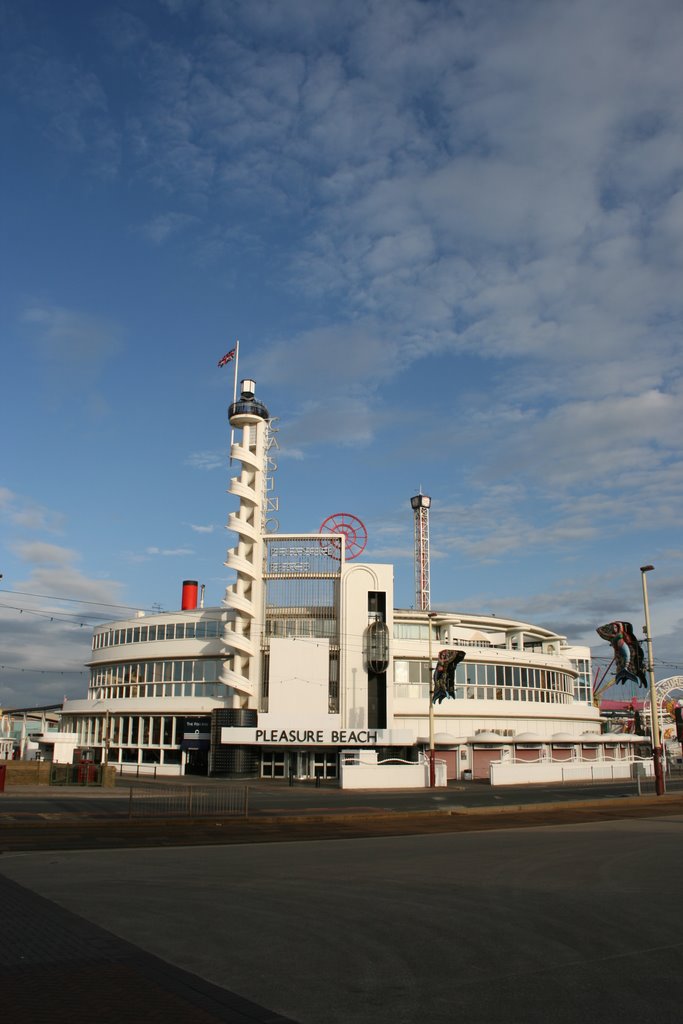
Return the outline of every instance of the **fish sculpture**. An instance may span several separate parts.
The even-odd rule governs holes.
[[[441,704],[445,698],[455,698],[455,670],[458,664],[466,657],[466,651],[445,649],[439,652],[433,676],[434,687],[433,694],[433,703]]]
[[[633,633],[633,628],[631,623],[619,621],[614,621],[597,628],[596,631],[600,637],[610,643],[613,649],[616,666],[616,672],[615,683],[620,684],[628,682],[635,682],[643,687],[647,687],[647,682],[644,670],[645,661],[642,646]]]

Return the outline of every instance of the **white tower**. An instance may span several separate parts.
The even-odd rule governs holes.
[[[430,609],[430,565],[429,542],[429,511],[431,504],[431,497],[423,494],[420,488],[420,493],[411,498],[411,505],[414,511],[414,539],[415,549],[414,558],[415,580],[415,609],[427,611]]]
[[[240,474],[231,478],[229,492],[239,498],[239,510],[229,515],[227,527],[238,535],[237,545],[228,551],[225,565],[236,572],[236,581],[227,587],[223,604],[234,612],[223,633],[223,639],[233,652],[232,662],[225,661],[220,680],[235,691],[234,707],[257,707],[261,667],[261,634],[263,615],[263,558],[265,523],[264,495],[266,491],[267,463],[269,440],[269,414],[267,408],[255,398],[255,381],[243,379],[240,383],[241,395],[229,408],[230,424],[235,432],[230,454],[232,460],[242,464]]]

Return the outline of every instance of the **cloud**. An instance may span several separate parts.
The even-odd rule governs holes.
[[[105,581],[89,577],[74,564],[79,560],[78,552],[52,544],[28,543],[19,546],[18,552],[23,561],[32,564],[28,576],[19,579],[14,573],[10,589],[0,593],[0,643],[3,663],[0,673],[0,706],[18,707],[61,702],[65,694],[82,699],[87,687],[87,671],[85,664],[90,656],[93,625],[122,614],[118,607],[121,603],[123,584],[114,580]]]
[[[194,468],[202,470],[213,470],[226,467],[226,457],[225,453],[217,451],[192,452],[185,460],[185,464]]]
[[[190,555],[194,554],[194,550],[186,548],[166,549],[162,549],[153,546],[145,548],[145,554],[152,556],[172,557]]]
[[[11,524],[26,530],[59,533],[63,528],[63,518],[62,514],[34,502],[33,500],[17,494],[7,488],[0,487],[0,517],[4,516]]]
[[[179,233],[196,222],[196,218],[184,213],[170,211],[159,215],[140,227],[140,232],[150,241],[154,244],[159,245],[167,241],[170,237]]]
[[[73,550],[56,545],[38,541],[20,543],[16,545],[16,551],[21,559],[26,562],[34,563],[40,566],[52,565],[63,566],[68,566],[78,558],[77,553]]]
[[[213,533],[215,529],[215,525],[213,524],[206,525],[190,524],[190,528],[194,531],[201,534],[208,534]]]
[[[121,333],[117,326],[100,317],[62,307],[45,305],[33,305],[24,310],[23,320],[30,330],[32,342],[36,349],[39,363],[50,376],[50,399],[65,401],[77,392],[81,402],[86,395],[86,408],[94,418],[99,418],[110,409],[106,399],[96,390],[106,366],[122,348]]]

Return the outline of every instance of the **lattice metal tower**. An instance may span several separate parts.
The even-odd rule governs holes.
[[[431,504],[431,497],[422,494],[421,489],[419,494],[410,499],[414,514],[414,537],[415,551],[414,558],[415,580],[415,609],[427,611],[430,609],[430,565],[429,542],[429,511]]]

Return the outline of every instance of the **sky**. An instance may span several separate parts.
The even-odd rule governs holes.
[[[315,532],[327,516],[345,511],[363,520],[369,536],[361,559],[395,564],[395,605],[414,606],[412,494],[431,495],[431,595],[433,609],[504,615],[545,626],[591,648],[603,669],[611,653],[594,628],[616,618],[631,621],[642,637],[641,565],[654,564],[648,579],[657,678],[683,673],[682,403],[683,223],[683,6],[675,0],[478,0],[131,0],[0,0],[0,260],[2,370],[0,495],[0,707],[31,706],[85,695],[92,626],[133,612],[178,609],[183,578],[205,583],[207,605],[219,605],[230,576],[223,563],[231,545],[227,410],[234,374],[216,363],[240,339],[240,376],[252,377],[278,428],[276,486],[280,532]]]

